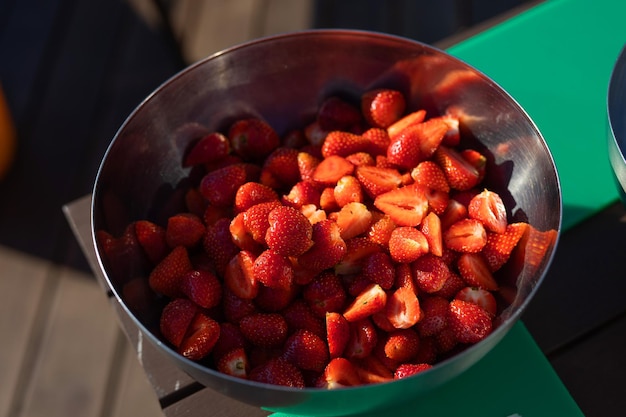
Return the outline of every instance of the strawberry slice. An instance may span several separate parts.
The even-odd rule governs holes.
[[[329,350],[330,359],[333,359],[342,356],[345,348],[347,345],[350,335],[350,328],[349,323],[342,314],[335,312],[328,312],[325,317],[326,331],[326,338]]]
[[[410,364],[406,363],[398,366],[394,373],[394,379],[402,379],[419,373],[432,368],[432,365],[426,363]]]
[[[338,357],[331,360],[325,368],[322,380],[319,388],[334,389],[345,387],[361,385],[361,380],[358,373],[357,367],[347,359],[342,357]]]
[[[431,160],[427,160],[419,163],[416,167],[411,170],[411,176],[415,183],[426,186],[431,189],[438,190],[446,193],[450,193],[450,187],[444,172],[441,167]]]
[[[319,184],[327,186],[334,186],[342,177],[352,174],[355,168],[353,164],[348,161],[343,157],[336,155],[332,155],[323,159],[315,168],[311,178]]]
[[[468,206],[468,211],[469,217],[481,221],[487,230],[496,233],[504,233],[507,226],[507,217],[506,208],[500,196],[495,192],[485,189],[485,190],[473,197]]]
[[[357,166],[355,170],[355,175],[367,195],[372,198],[375,198],[379,195],[388,192],[397,188],[402,184],[402,177],[398,170],[393,168],[383,168],[375,166],[365,165]]]
[[[397,289],[388,298],[385,310],[386,317],[395,329],[407,329],[418,323],[421,317],[421,313],[419,301],[414,291],[410,288],[405,286]]]
[[[509,259],[513,251],[522,237],[528,229],[529,225],[524,222],[515,222],[507,225],[504,233],[487,233],[487,241],[482,251],[483,256],[489,265],[491,271],[494,272],[500,269]]]
[[[313,246],[306,252],[298,257],[298,264],[302,267],[317,273],[335,266],[345,256],[347,249],[347,244],[341,236],[341,231],[340,227],[336,222],[329,220],[322,220],[312,225],[312,234]]]
[[[456,294],[454,298],[479,305],[481,307],[491,315],[491,317],[495,317],[497,310],[497,304],[496,300],[494,296],[491,292],[481,288],[477,287],[465,287]]]
[[[357,202],[351,202],[342,207],[335,220],[340,229],[340,234],[342,239],[347,240],[353,238],[366,232],[370,227],[372,219],[372,215],[365,204]]]
[[[344,356],[349,359],[361,359],[369,356],[372,352],[378,341],[378,337],[377,330],[373,323],[368,316],[359,320],[351,322],[349,320],[349,336],[347,344],[344,350]]]
[[[209,309],[217,306],[221,302],[222,296],[222,284],[218,278],[211,272],[203,270],[191,270],[181,276],[181,291],[191,300],[201,307]]]
[[[460,153],[453,149],[445,146],[439,146],[434,154],[434,160],[443,170],[451,188],[457,190],[468,190],[476,186],[480,181],[481,176],[475,165],[466,160]]]
[[[157,264],[148,277],[148,281],[151,288],[158,293],[174,298],[181,296],[182,292],[180,286],[182,275],[192,269],[192,267],[187,250],[184,246],[178,246],[173,249],[162,261]]]
[[[333,190],[336,203],[340,208],[350,203],[362,203],[364,199],[361,185],[357,178],[351,175],[347,175],[339,179],[339,180]]]
[[[190,324],[186,334],[183,339],[177,351],[187,358],[196,361],[200,360],[207,356],[212,350],[218,339],[220,334],[220,324],[205,314],[198,312]]]
[[[475,219],[462,219],[451,225],[443,234],[443,240],[446,247],[458,252],[472,253],[476,253],[481,251],[485,245],[487,240],[487,233],[482,223]]]
[[[316,168],[322,160],[315,156],[310,153],[301,151],[297,156],[297,162],[301,180],[305,181],[309,181],[313,180],[313,174]]]
[[[417,110],[419,111],[412,112],[402,117],[387,128],[387,131],[391,140],[395,140],[399,133],[409,126],[413,124],[418,124],[424,121],[426,114],[426,110]]]
[[[364,116],[367,123],[372,126],[382,128],[387,128],[397,121],[404,113],[406,106],[406,102],[403,94],[396,90],[380,88],[368,91],[361,96],[361,111]]]
[[[247,379],[249,368],[249,361],[244,348],[236,348],[221,356],[216,366],[218,371],[231,376],[244,379]]]
[[[414,227],[404,226],[399,226],[392,233],[389,242],[389,250],[391,258],[396,262],[403,263],[410,263],[418,259],[429,251],[428,242],[426,238],[422,232]]]
[[[139,220],[134,223],[136,237],[147,256],[153,264],[156,264],[162,260],[168,253],[170,249],[167,244],[165,236],[165,229],[162,227],[148,220]]]
[[[326,158],[332,155],[344,157],[360,152],[364,152],[368,150],[369,142],[360,135],[344,131],[335,130],[328,133],[321,148],[322,156]]]
[[[478,287],[490,291],[494,291],[498,289],[498,285],[492,274],[489,266],[482,255],[479,253],[464,253],[459,258],[457,262],[458,269],[463,279],[468,285]]]
[[[346,319],[350,322],[358,321],[370,316],[375,313],[382,310],[385,306],[387,299],[387,293],[377,284],[371,284],[357,296],[353,302],[346,309],[343,314]]]
[[[428,243],[429,250],[433,255],[441,257],[443,254],[443,241],[441,223],[439,216],[435,212],[430,212],[423,220],[420,227],[421,232],[424,234]]]
[[[490,334],[493,327],[492,319],[487,311],[476,304],[456,299],[450,302],[448,314],[448,321],[450,329],[458,341],[462,343],[476,343],[482,340]]]
[[[429,203],[424,188],[418,185],[408,185],[377,196],[374,201],[374,205],[380,210],[389,216],[397,226],[418,226],[428,211]]]
[[[231,260],[228,264],[224,274],[224,284],[238,297],[244,299],[254,299],[257,295],[259,291],[259,282],[256,278],[254,271],[255,256],[252,252],[246,251],[239,251]]]

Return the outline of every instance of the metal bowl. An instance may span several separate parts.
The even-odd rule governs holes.
[[[610,79],[608,90],[607,108],[609,129],[608,130],[608,140],[609,158],[622,200],[626,204],[626,161],[625,157],[626,147],[626,45],[620,53],[613,69]]]
[[[178,366],[202,384],[241,401],[270,409],[296,414],[321,416],[357,413],[422,395],[460,374],[489,352],[505,335],[518,319],[540,285],[552,259],[561,225],[561,194],[557,172],[549,150],[536,126],[522,108],[498,85],[476,69],[438,49],[412,40],[377,33],[343,30],[314,30],[264,38],[225,50],[196,63],[168,80],[141,103],[120,128],[103,158],[93,189],[92,229],[100,266],[112,291],[130,316],[149,340]],[[149,298],[137,303],[126,287],[134,276],[117,276],[108,268],[95,234],[101,229],[120,235],[130,221],[145,218],[159,221],[176,211],[188,171],[181,166],[183,152],[197,129],[222,130],[238,117],[252,115],[266,119],[280,134],[309,122],[323,99],[332,94],[357,97],[366,90],[381,86],[398,89],[408,97],[409,110],[423,108],[431,115],[441,114],[452,105],[461,116],[462,132],[474,141],[473,145],[488,155],[487,184],[501,194],[509,210],[510,220],[527,221],[536,229],[557,231],[540,264],[530,265],[522,261],[503,278],[515,287],[513,303],[498,318],[497,328],[483,341],[415,376],[387,383],[334,390],[296,389],[256,383],[230,377],[180,356],[160,339],[158,327],[159,301]]]

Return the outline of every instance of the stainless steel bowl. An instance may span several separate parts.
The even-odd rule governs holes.
[[[176,210],[187,171],[181,167],[182,154],[195,129],[221,130],[242,115],[254,115],[265,119],[280,133],[309,122],[323,98],[331,94],[358,95],[366,90],[381,86],[399,89],[407,95],[410,109],[425,108],[432,115],[442,113],[451,105],[462,115],[461,128],[489,158],[487,184],[502,195],[513,219],[527,221],[538,230],[561,230],[561,195],[558,177],[550,152],[535,124],[518,104],[494,82],[475,69],[442,51],[415,41],[377,33],[342,30],[316,30],[275,36],[253,41],[213,55],[191,66],[168,80],[141,103],[120,128],[103,158],[93,189],[92,230],[101,268],[112,291],[144,334],[155,346],[200,383],[241,401],[294,414],[323,416],[357,413],[424,394],[461,373],[489,352],[505,335],[520,316],[540,285],[551,261],[558,238],[554,239],[541,263],[531,267],[523,263],[510,270],[507,280],[518,286],[513,304],[499,317],[498,326],[489,337],[459,354],[416,376],[387,383],[336,390],[296,389],[255,383],[230,377],[184,358],[161,341],[158,329],[159,301],[150,299],[138,303],[131,299],[124,287],[134,276],[116,276],[108,269],[95,235],[99,229],[119,235],[130,221],[145,218],[157,220]]]
[[[626,147],[626,45],[620,53],[614,66],[611,76],[608,89],[607,109],[609,129],[608,130],[608,142],[609,158],[622,200],[626,203],[626,161],[625,157]]]

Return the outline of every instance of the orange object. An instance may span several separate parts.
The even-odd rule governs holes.
[[[0,84],[0,180],[6,175],[13,161],[16,149],[16,131],[11,114],[5,99],[3,90]]]

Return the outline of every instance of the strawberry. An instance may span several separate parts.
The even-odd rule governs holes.
[[[312,175],[312,179],[320,185],[329,186],[334,186],[340,178],[353,173],[354,169],[354,165],[341,156],[335,155],[331,155],[331,156],[324,158],[315,168]]]
[[[220,207],[230,207],[234,202],[238,188],[248,181],[248,177],[245,164],[233,164],[210,172],[204,176],[200,183],[199,190],[203,196],[207,199],[210,204]]]
[[[402,131],[410,125],[422,123],[425,119],[426,113],[424,110],[418,110],[407,114],[389,126],[387,130],[390,140],[395,140],[400,133]]]
[[[375,198],[379,195],[393,190],[397,188],[401,185],[402,179],[401,175],[397,169],[391,168],[384,168],[367,165],[362,165],[355,168],[355,177],[357,178],[366,194],[371,198]]]
[[[348,175],[339,179],[333,190],[336,203],[339,207],[343,207],[349,203],[362,203],[364,199],[363,192],[359,181],[353,175]]]
[[[233,151],[245,160],[261,160],[268,156],[271,152],[279,146],[280,142],[280,137],[268,123],[260,119],[255,118],[239,119],[231,125],[227,135]]]
[[[231,208],[219,207],[207,204],[207,205],[201,217],[204,223],[207,228],[212,226],[219,220],[223,218],[230,217],[232,216],[232,212]]]
[[[239,252],[239,248],[233,242],[230,230],[230,225],[231,221],[225,217],[215,222],[212,226],[207,227],[206,233],[202,243],[204,249],[215,266],[217,271],[220,275],[224,273],[226,266],[235,254]]]
[[[268,287],[272,288],[287,289],[293,284],[294,278],[294,271],[291,262],[285,257],[269,249],[262,252],[254,261],[252,269],[252,274],[259,282]]]
[[[257,182],[247,182],[238,188],[235,195],[234,208],[236,213],[244,212],[254,205],[266,202],[278,201],[278,195],[274,189]]]
[[[212,350],[212,355],[215,360],[218,361],[225,355],[234,350],[241,348],[245,349],[250,345],[241,332],[238,325],[230,322],[222,322],[220,325],[220,334],[218,339]]]
[[[197,188],[190,188],[185,192],[184,200],[185,206],[188,212],[192,213],[201,218],[202,218],[208,206],[208,203]]]
[[[489,190],[485,190],[472,198],[468,206],[468,211],[469,217],[480,221],[485,227],[489,231],[496,233],[504,233],[507,226],[507,215],[505,205],[498,194]]]
[[[256,346],[267,348],[274,348],[282,346],[287,338],[287,333],[288,327],[283,315],[276,313],[254,313],[241,319],[239,325],[242,333],[246,339]]]
[[[417,329],[421,337],[426,337],[435,335],[442,331],[447,325],[448,318],[447,318],[449,303],[448,299],[438,296],[431,295],[421,298],[420,306],[422,309],[422,318],[417,324]]]
[[[379,156],[386,155],[387,149],[389,145],[390,141],[389,135],[386,129],[373,127],[368,129],[362,133],[362,137],[368,142],[367,148],[367,152],[373,157]],[[374,159],[371,165],[374,165],[375,161]]]
[[[438,148],[447,130],[447,126],[445,122],[439,118],[434,118],[421,123],[410,125],[404,129],[391,141],[387,151],[387,157],[390,162],[408,170],[414,168],[418,163],[431,157]]]
[[[358,108],[347,101],[336,96],[332,96],[325,99],[321,104],[318,110],[316,120],[322,130],[330,131],[335,130],[347,130],[361,123],[362,119],[362,116]]]
[[[246,250],[255,253],[262,251],[262,246],[260,243],[255,241],[252,235],[247,228],[244,221],[245,213],[238,213],[233,218],[229,226],[232,240],[235,245],[242,250]]]
[[[372,253],[380,251],[380,246],[366,237],[355,237],[345,241],[346,245],[346,254],[340,262],[336,264],[334,270],[336,274],[345,275],[354,274],[361,271],[363,262],[366,257]]]
[[[281,141],[281,146],[289,148],[298,149],[308,144],[306,137],[305,137],[303,129],[297,128],[288,131],[282,136]]]
[[[395,279],[395,268],[391,258],[387,253],[381,251],[373,253],[364,259],[362,270],[363,275],[371,281],[380,285],[383,289],[388,290],[394,285]]]
[[[448,193],[438,190],[428,188],[422,185],[416,184],[411,185],[416,188],[418,187],[423,188],[423,192],[428,202],[429,211],[433,212],[438,215],[443,215],[447,208],[449,204],[450,198]]]
[[[139,220],[134,223],[135,233],[137,240],[148,257],[153,264],[156,264],[162,260],[168,253],[170,249],[167,244],[165,236],[165,229],[162,227],[148,220]]]
[[[375,165],[375,161],[371,154],[367,152],[357,152],[346,156],[346,160],[351,163],[356,167],[361,166],[371,166]]]
[[[325,187],[322,191],[320,195],[320,202],[319,207],[329,213],[335,212],[339,210],[340,208],[335,198],[334,191],[334,187]]]
[[[329,360],[329,355],[328,348],[324,340],[314,333],[304,329],[297,330],[288,337],[284,345],[284,350],[283,357],[301,370],[307,370],[311,371],[322,372],[326,366]]]
[[[204,358],[211,352],[219,337],[220,331],[220,324],[205,314],[198,312],[192,320],[182,341],[177,351],[190,360],[197,361]]]
[[[423,337],[420,334],[420,348],[417,355],[413,358],[412,362],[416,364],[433,364],[437,361],[437,357],[438,353],[435,338],[431,336]]]
[[[494,296],[491,292],[481,288],[477,287],[465,287],[457,293],[454,298],[479,305],[482,308],[489,313],[491,317],[495,317],[497,310],[497,304],[496,300]]]
[[[454,147],[459,145],[461,139],[460,128],[460,118],[459,112],[452,108],[448,108],[443,116],[441,116],[448,126],[448,130],[445,135],[443,141],[442,139],[442,144],[449,147]]]
[[[249,371],[249,362],[245,350],[241,348],[236,348],[221,356],[215,368],[220,372],[238,378],[247,379]]]
[[[324,141],[321,149],[322,155],[325,158],[336,155],[344,158],[358,152],[366,152],[368,149],[369,143],[366,139],[359,135],[345,131],[335,130],[330,132],[329,132]]]
[[[493,326],[491,318],[487,312],[479,306],[473,303],[455,299],[449,303],[448,318],[449,326],[455,337],[459,342],[472,344],[480,341],[490,334]]]
[[[244,299],[239,297],[229,290],[228,286],[223,286],[222,308],[225,319],[229,322],[237,325],[241,320],[243,318],[254,313],[258,312],[258,310],[252,299]]]
[[[519,243],[519,246],[525,250],[519,252],[522,252],[524,256],[524,266],[528,269],[528,273],[534,273],[536,269],[544,262],[547,252],[554,244],[558,236],[557,231],[553,229],[545,231],[540,231],[529,224],[527,233],[522,238]]]
[[[279,312],[289,306],[294,300],[298,294],[298,288],[293,282],[291,285],[285,288],[273,288],[262,285],[259,286],[259,290],[257,295],[253,301],[260,311],[267,312]]]
[[[345,310],[343,313],[344,317],[350,322],[355,322],[370,316],[375,313],[382,310],[385,306],[387,299],[387,293],[377,284],[370,284],[367,288],[360,293]]]
[[[457,190],[467,190],[476,186],[480,181],[481,177],[476,167],[465,159],[461,154],[452,148],[444,146],[439,146],[434,154],[434,159],[444,172],[451,188]]]
[[[322,161],[311,153],[300,151],[297,156],[297,162],[301,180],[305,181],[309,181],[313,180],[313,174],[317,166]]]
[[[408,288],[413,294],[417,295],[418,291],[414,279],[412,271],[410,264],[404,263],[397,263],[396,266],[395,287],[399,289],[400,288]]]
[[[266,362],[252,369],[249,374],[249,380],[261,383],[291,387],[296,388],[304,388],[305,386],[304,378],[301,371],[295,366],[283,358],[271,358]]]
[[[421,311],[419,301],[415,293],[411,288],[404,286],[397,289],[389,296],[385,308],[385,316],[391,325],[396,329],[406,329],[411,327],[418,323],[421,318]]]
[[[243,222],[247,231],[257,243],[265,245],[266,243],[265,239],[267,231],[269,227],[269,213],[274,209],[283,205],[278,201],[271,201],[273,202],[260,203],[251,207],[243,213]]]
[[[480,221],[473,219],[462,219],[451,225],[443,234],[444,245],[448,248],[458,252],[471,253],[476,253],[481,251],[485,245],[487,240],[487,234],[484,227]]]
[[[303,329],[312,332],[321,337],[326,337],[326,330],[324,326],[324,321],[314,313],[305,300],[301,298],[297,298],[284,309],[282,313],[288,325],[288,330],[290,334],[299,329]]]
[[[422,221],[420,228],[420,230],[424,235],[428,243],[429,250],[431,254],[441,257],[443,254],[443,240],[441,226],[441,221],[438,215],[431,211]]]
[[[350,337],[350,327],[349,323],[342,314],[335,312],[327,312],[325,318],[326,338],[328,346],[330,359],[333,359],[342,356],[346,346]]]
[[[288,194],[283,196],[282,200],[284,204],[297,208],[301,208],[306,205],[313,205],[317,208],[320,203],[321,193],[318,187],[311,181],[299,181],[292,187]]]
[[[460,152],[461,156],[471,165],[477,170],[478,174],[478,178],[479,184],[483,180],[486,174],[486,170],[487,158],[481,153],[473,149],[465,149]]]
[[[428,242],[423,233],[414,227],[404,226],[399,226],[392,233],[389,242],[389,251],[393,261],[403,263],[411,263],[429,251]]]
[[[512,252],[528,229],[528,224],[523,222],[507,224],[505,232],[500,234],[496,233],[487,233],[487,241],[482,251],[482,253],[492,272],[499,270],[509,259]]]
[[[449,277],[450,273],[448,266],[441,258],[431,254],[426,254],[411,264],[413,271],[418,290],[427,293],[433,293],[438,291],[442,288]]]
[[[398,188],[377,196],[374,201],[374,205],[380,210],[389,216],[397,226],[418,226],[428,211],[428,199],[422,187],[413,185]]]
[[[355,237],[364,233],[369,229],[372,219],[372,215],[365,204],[357,202],[351,202],[342,207],[338,213],[336,219],[336,223],[339,225],[341,238],[345,240]]]
[[[312,225],[304,215],[298,210],[294,208],[286,206],[281,206],[273,209],[268,215],[269,226],[266,232],[265,241],[270,249],[284,256],[298,256],[307,251],[313,245],[312,236]]]
[[[266,158],[262,167],[261,176],[262,180],[266,185],[281,189],[288,188],[292,186],[301,179],[298,158],[299,151],[295,149],[283,147],[278,147]]]
[[[131,222],[125,229],[120,237],[116,237],[105,231],[101,230],[97,232],[96,238],[104,253],[111,275],[121,280],[126,280],[130,276],[135,276],[143,273],[144,268],[148,263],[141,244],[138,240],[133,224]]]
[[[201,307],[209,309],[217,306],[221,302],[222,296],[222,285],[219,279],[211,272],[202,270],[191,270],[182,275],[180,286],[182,292],[191,300]]]
[[[198,311],[198,307],[190,300],[183,298],[176,298],[166,304],[161,313],[160,320],[160,329],[162,336],[176,348],[180,346],[190,324]]]
[[[323,142],[329,131],[322,128],[316,120],[311,123],[305,126],[304,133],[305,137],[310,145],[315,146],[321,146]]]
[[[348,321],[349,325],[349,334],[348,341],[344,350],[344,356],[349,359],[364,358],[371,354],[378,341],[378,337],[377,330],[369,316],[355,321]]]
[[[347,296],[341,281],[338,276],[328,271],[326,271],[317,276],[314,280],[304,287],[302,294],[303,298],[308,304],[314,313],[319,317],[325,317],[327,312],[336,312],[341,311],[344,307],[346,302]]]
[[[498,289],[498,285],[492,274],[489,266],[482,255],[479,253],[464,253],[459,258],[457,262],[458,269],[463,279],[468,285],[478,287],[490,291],[494,291]]]
[[[240,251],[232,258],[226,267],[224,274],[224,283],[228,289],[234,293],[238,297],[245,299],[252,299],[257,296],[259,289],[259,283],[254,274],[254,269],[255,255],[248,251]]]
[[[187,167],[197,165],[216,162],[225,157],[230,153],[230,142],[224,135],[218,132],[213,132],[204,136],[194,143],[184,158],[183,167]]]
[[[411,176],[415,183],[425,186],[432,189],[441,191],[446,193],[450,193],[450,188],[444,172],[436,163],[431,160],[427,160],[419,163],[416,167],[411,170]]]
[[[422,363],[410,364],[402,364],[395,370],[394,375],[394,379],[402,379],[419,373],[432,368],[432,365],[426,363]]]
[[[384,214],[377,216],[379,218],[375,218],[375,216],[380,213],[376,211],[372,213],[372,223],[369,228],[367,232],[367,237],[373,242],[378,244],[382,246],[388,246],[389,240],[393,231],[396,227],[396,225],[389,216]]]
[[[206,229],[202,221],[197,215],[190,213],[179,213],[168,218],[165,237],[168,245],[172,248],[180,246],[191,248],[201,241],[204,236]]]
[[[329,220],[322,220],[312,225],[312,236],[313,246],[307,251],[298,257],[298,264],[302,267],[314,271],[318,273],[326,269],[332,268],[343,258],[347,250],[347,246],[344,240],[341,236],[341,229],[337,223]]]
[[[347,359],[342,357],[338,357],[331,360],[325,368],[321,384],[320,384],[319,388],[333,389],[345,387],[361,385],[361,380],[359,377],[357,367]]]
[[[313,204],[307,204],[300,207],[300,211],[302,212],[312,225],[313,225],[327,219],[327,212]]]
[[[403,94],[397,90],[387,89],[376,89],[365,92],[361,97],[361,111],[367,123],[372,126],[382,128],[386,128],[393,124],[403,115],[406,107],[406,102]]]
[[[387,334],[383,340],[385,355],[390,359],[399,363],[407,362],[417,355],[420,345],[420,339],[418,333],[413,329],[407,328],[405,329],[399,329]]]
[[[455,330],[450,327],[446,327],[437,334],[433,336],[436,345],[436,349],[439,355],[443,357],[451,352],[458,346],[459,342],[455,334]]]
[[[440,290],[433,294],[448,299],[452,299],[457,293],[467,285],[460,275],[452,270],[451,269],[448,278]],[[447,265],[452,265],[451,263]]]
[[[171,251],[162,261],[158,263],[150,273],[148,279],[150,287],[156,292],[172,298],[178,297],[182,295],[180,284],[182,275],[192,269],[187,250],[184,246],[178,246]]]

